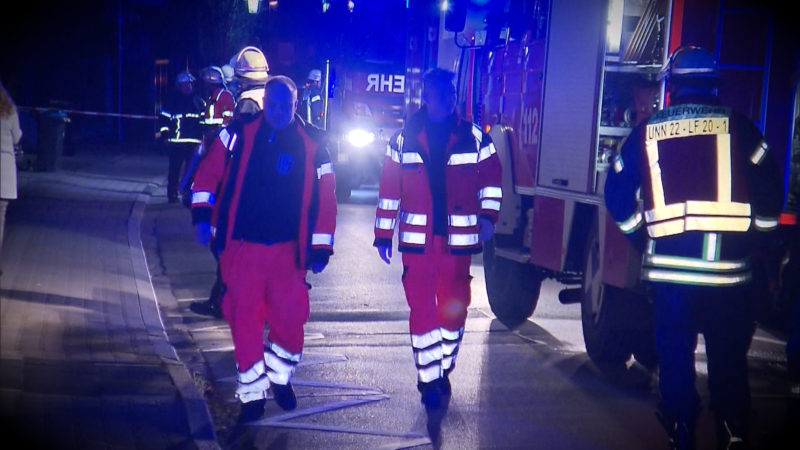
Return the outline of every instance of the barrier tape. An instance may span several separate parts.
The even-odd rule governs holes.
[[[28,110],[40,112],[57,111],[69,114],[76,114],[93,116],[116,117],[138,119],[154,120],[159,118],[159,116],[130,114],[112,113],[88,111],[73,110],[57,108],[34,107],[18,106],[17,108],[21,110]]]

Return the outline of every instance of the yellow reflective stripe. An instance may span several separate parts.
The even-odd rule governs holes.
[[[394,211],[398,210],[400,203],[400,199],[394,199],[380,198],[378,202],[378,208],[383,210]]]
[[[763,139],[759,144],[758,148],[754,152],[750,157],[750,161],[755,165],[760,165],[766,155],[768,150],[768,145]]]
[[[477,215],[474,214],[470,215],[449,215],[448,217],[449,225],[455,227],[467,227],[477,225]]]
[[[492,210],[499,211],[501,206],[501,202],[496,200],[485,199],[481,201],[481,208],[484,209],[488,209]]]
[[[749,262],[746,260],[724,261],[712,261],[694,258],[663,255],[645,255],[644,260],[644,264],[674,268],[693,269],[697,269],[709,271],[740,271],[749,267]]]
[[[334,173],[333,172],[333,168],[332,163],[323,163],[317,170],[317,175],[318,179],[321,179],[323,175],[330,174]]]
[[[732,193],[731,152],[731,142],[729,134],[718,134],[716,138],[717,162],[717,201],[727,203],[731,202]]]
[[[425,226],[427,223],[427,214],[411,213],[404,211],[400,213],[400,220],[405,223],[412,225],[421,226]]]
[[[448,240],[449,245],[454,246],[468,246],[475,245],[479,243],[479,237],[477,233],[473,233],[469,234],[450,234]]]
[[[426,238],[425,233],[419,232],[412,232],[404,231],[400,233],[399,238],[400,242],[412,244],[418,244],[420,245],[425,244],[425,240]]]
[[[714,215],[744,217],[749,217],[751,214],[751,207],[749,203],[729,202],[699,201],[688,201],[684,203],[676,203],[655,208],[645,212],[645,216],[648,222],[653,222],[676,218],[688,215]]]
[[[489,143],[488,145],[480,149],[479,156],[479,162],[483,161],[487,159],[496,153],[496,151],[495,147],[493,143]]]
[[[651,189],[654,203],[654,210],[665,207],[665,198],[659,162],[657,141],[651,140],[646,140],[645,146],[648,159],[648,163],[650,170]]]
[[[661,206],[645,212],[645,217],[648,222],[654,222],[686,216],[686,203],[675,203],[673,204]]]
[[[681,219],[676,219],[649,225],[647,228],[649,236],[653,238],[659,238],[665,236],[673,235],[682,233],[685,229],[685,221],[682,217]]]
[[[756,216],[754,219],[754,225],[757,230],[762,231],[768,231],[777,228],[779,222],[778,218],[772,217],[768,217]]]
[[[640,227],[643,221],[643,217],[640,211],[638,211],[626,220],[622,222],[616,222],[621,231],[625,234],[629,234],[631,233]]]
[[[393,230],[395,227],[396,220],[392,218],[376,218],[375,227],[379,229],[386,230]]]
[[[422,163],[423,161],[420,154],[415,152],[411,152],[407,153],[402,153],[402,163],[405,164]]]
[[[703,254],[703,259],[710,261],[716,261],[720,259],[721,241],[719,233],[704,233]]]
[[[478,161],[478,152],[472,153],[460,153],[452,154],[448,160],[447,165],[453,165],[476,164]]]
[[[312,233],[312,245],[328,245],[333,246],[333,235],[324,233]]]
[[[642,277],[644,280],[667,282],[674,282],[684,284],[717,285],[733,285],[745,283],[751,279],[750,273],[736,275],[730,274],[702,274],[643,268]]]
[[[487,197],[492,198],[502,198],[502,188],[494,186],[488,186],[480,189],[479,194],[479,198],[483,198]]]
[[[751,223],[751,218],[727,217],[686,217],[686,231],[718,231],[741,232],[747,231],[750,227]]]

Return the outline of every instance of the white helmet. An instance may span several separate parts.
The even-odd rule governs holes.
[[[321,81],[321,71],[318,69],[314,69],[309,72],[308,76],[308,80],[315,81]]]
[[[201,71],[201,77],[203,81],[209,84],[218,85],[223,84],[224,76],[223,72],[221,68],[217,66],[208,66]]]
[[[262,51],[253,46],[249,46],[242,49],[236,56],[233,66],[234,72],[236,77],[246,79],[253,81],[266,81],[269,69],[266,59]]]

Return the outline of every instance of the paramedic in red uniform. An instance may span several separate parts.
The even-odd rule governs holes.
[[[747,354],[755,327],[752,299],[750,255],[759,245],[763,245],[777,227],[783,194],[777,166],[759,129],[747,117],[720,104],[716,91],[721,79],[713,53],[704,48],[689,46],[674,51],[667,69],[671,105],[651,115],[632,130],[613,163],[605,185],[606,206],[619,227],[644,253],[642,276],[649,286],[654,308],[655,338],[659,361],[660,419],[669,433],[672,448],[691,449],[695,448],[695,425],[702,405],[696,388],[695,355],[699,333],[703,333],[708,361],[709,404],[715,415],[718,448],[746,448],[750,403]]]
[[[317,273],[323,270],[333,252],[336,205],[332,167],[327,150],[321,144],[320,131],[297,116],[297,87],[289,77],[277,76],[267,81],[263,111],[243,123],[236,120],[221,130],[199,167],[192,190],[192,213],[198,242],[206,245],[213,236],[213,247],[219,254],[220,268],[225,289],[222,304],[223,314],[231,328],[238,374],[236,396],[242,403],[239,422],[255,421],[263,414],[268,388],[272,388],[276,402],[284,409],[296,408],[296,400],[290,381],[302,354],[304,333],[303,327],[309,316],[309,296],[305,279],[307,268]],[[269,325],[267,343],[263,342],[265,323]]]
[[[402,254],[404,291],[410,308],[409,325],[421,399],[427,410],[439,407],[443,397],[450,395],[449,376],[453,369],[464,330],[470,298],[470,256],[482,250],[482,241],[491,238],[501,203],[501,166],[491,139],[479,127],[460,117],[455,108],[456,94],[452,72],[440,69],[432,69],[423,76],[423,107],[408,120],[404,128],[393,136],[388,147],[381,178],[376,216],[374,245],[382,259],[388,264],[391,258],[393,233],[398,220],[399,250]]]

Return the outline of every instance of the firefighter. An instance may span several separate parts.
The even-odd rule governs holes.
[[[376,214],[374,245],[383,261],[390,264],[394,228],[399,218],[399,250],[402,254],[403,270],[402,282],[410,309],[409,323],[412,351],[417,370],[417,383],[422,402],[427,410],[439,408],[452,392],[449,377],[453,370],[464,330],[470,298],[470,256],[481,251],[483,241],[491,238],[502,198],[500,162],[490,138],[479,127],[460,117],[455,109],[456,95],[452,72],[440,69],[430,69],[423,77],[423,100],[426,104],[407,121],[405,126],[391,138],[382,170]]]
[[[313,124],[318,127],[322,128],[324,116],[324,113],[322,105],[321,72],[319,69],[314,69],[309,72],[304,88],[302,98],[302,103],[305,121]]]
[[[243,423],[258,419],[263,413],[269,387],[281,409],[291,410],[296,407],[296,398],[291,385],[291,378],[302,355],[303,343],[303,327],[309,316],[308,286],[305,281],[307,268],[318,274],[325,268],[333,251],[336,208],[334,175],[327,150],[319,144],[318,130],[297,117],[297,87],[288,77],[278,76],[269,80],[265,88],[264,111],[249,120],[236,120],[220,131],[200,165],[193,185],[192,212],[198,242],[208,246],[213,234],[213,248],[219,255],[220,268],[225,288],[222,307],[225,318],[231,327],[238,382],[235,394],[241,403],[239,422]],[[263,341],[265,322],[269,325],[267,343]]]
[[[264,87],[268,78],[269,67],[263,52],[256,47],[252,46],[248,46],[239,51],[232,60],[232,65],[234,69],[234,82],[237,87],[237,103],[236,114],[242,116],[251,116],[257,114],[262,108],[262,103],[264,96]]]
[[[668,432],[672,448],[695,448],[695,423],[702,407],[695,383],[696,377],[694,355],[699,333],[703,333],[707,352],[710,406],[714,413],[718,443],[723,449],[746,446],[750,408],[747,354],[755,327],[752,299],[750,254],[776,230],[783,193],[775,162],[759,129],[747,117],[720,104],[716,91],[721,81],[713,53],[700,47],[688,46],[675,50],[664,70],[672,105],[645,118],[627,137],[609,172],[605,187],[606,207],[621,230],[643,253],[642,277],[648,285],[654,306],[655,336],[659,362],[660,411],[656,414]]]
[[[181,195],[185,206],[191,207],[191,185],[200,162],[205,156],[207,149],[222,127],[227,125],[233,117],[235,108],[235,101],[232,93],[227,89],[223,70],[216,66],[208,66],[200,73],[206,97],[204,117],[201,122],[204,128],[204,142],[197,146],[188,169],[181,182]],[[220,303],[222,292],[222,284],[217,269],[217,276],[207,300],[194,302],[190,306],[190,310],[198,314],[222,318],[222,313]]]
[[[203,131],[201,125],[201,119],[204,109],[204,102],[195,89],[196,78],[187,70],[178,74],[176,78],[176,91],[167,101],[159,116],[160,127],[157,137],[160,141],[166,140],[167,144],[169,159],[168,182],[167,189],[168,202],[173,203],[178,202],[179,184],[182,174],[188,167],[195,149],[201,142],[203,137]]]

